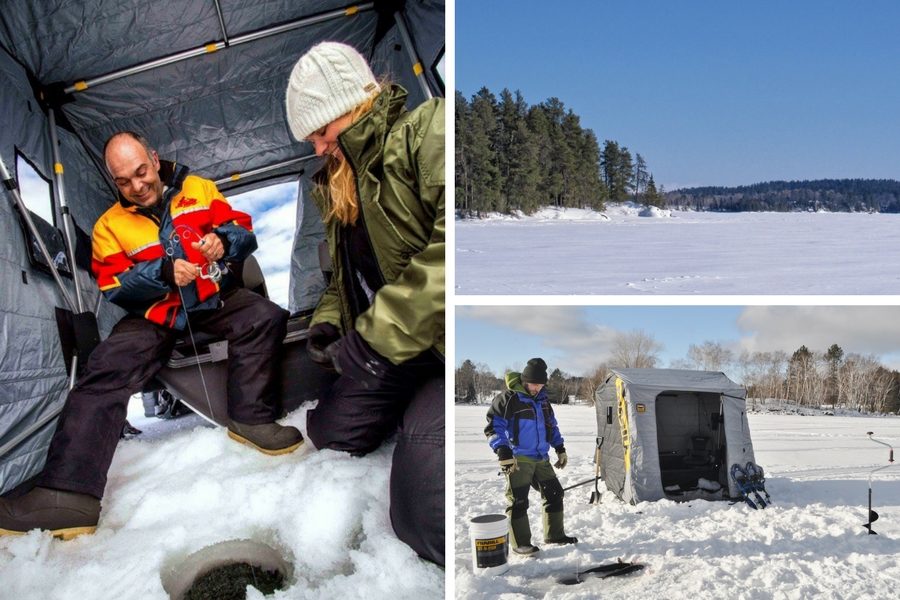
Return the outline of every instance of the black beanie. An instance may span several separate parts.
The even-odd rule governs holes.
[[[540,358],[532,358],[527,363],[521,374],[521,379],[523,383],[542,384],[546,384],[548,380],[547,373],[547,366],[544,360]]]

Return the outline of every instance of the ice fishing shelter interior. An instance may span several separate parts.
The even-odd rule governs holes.
[[[621,499],[632,504],[668,498],[673,500],[722,499],[740,496],[728,474],[729,465],[755,460],[745,407],[746,391],[720,372],[667,369],[613,369],[595,394],[599,436],[603,438],[600,453],[601,475],[608,489]]]
[[[325,287],[318,249],[323,233],[319,214],[309,198],[310,177],[321,165],[309,144],[294,141],[283,114],[286,83],[294,62],[315,43],[327,40],[349,43],[369,59],[375,73],[407,88],[409,109],[430,97],[443,95],[444,0],[390,1],[349,4],[344,0],[72,0],[5,0],[0,15],[0,156],[5,167],[0,204],[0,320],[3,332],[0,353],[0,494],[40,471],[72,373],[96,341],[90,339],[94,319],[103,339],[123,313],[100,296],[90,274],[90,232],[95,221],[113,202],[117,193],[103,166],[102,148],[109,135],[124,128],[142,133],[165,159],[189,166],[195,174],[214,180],[226,197],[277,183],[297,182],[297,212],[293,245],[283,258],[290,271],[288,307],[293,314],[286,343],[302,350],[288,353],[290,381],[284,380],[283,400],[289,409],[316,392],[321,381],[302,351],[308,317]],[[197,392],[196,364],[189,347],[176,354],[159,379],[180,397]],[[211,396],[224,391],[224,358],[215,345],[198,343],[198,355],[213,373],[207,375]],[[19,166],[28,164],[52,204],[42,210],[34,206],[28,186],[16,193]],[[245,285],[265,294],[258,266],[244,266]],[[267,240],[260,239],[260,251],[266,252]],[[30,211],[20,211],[19,196]]]

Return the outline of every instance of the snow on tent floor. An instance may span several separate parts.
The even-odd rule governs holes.
[[[456,293],[463,294],[798,294],[900,294],[900,276],[888,266],[900,263],[900,246],[892,243],[900,220],[900,215],[851,213],[723,213],[649,210],[642,217],[640,208],[627,203],[609,206],[603,214],[575,209],[545,209],[529,217],[456,220]],[[529,264],[527,283],[522,280],[520,264]]]
[[[21,600],[68,599],[88,600],[138,598],[144,600],[169,598],[162,586],[159,572],[204,547],[228,539],[254,539],[284,552],[294,565],[294,580],[285,589],[265,598],[283,599],[356,598],[363,589],[367,598],[444,598],[444,570],[422,560],[393,534],[388,515],[388,484],[393,443],[361,459],[333,451],[310,452],[307,448],[286,456],[269,457],[229,439],[222,430],[194,424],[198,426],[165,436],[155,433],[120,442],[110,473],[97,533],[64,543],[36,530],[21,537],[0,537],[0,598]],[[305,408],[300,408],[282,422],[305,429]],[[141,428],[148,422],[130,415],[133,424]],[[262,594],[251,588],[247,598],[263,598]]]
[[[456,407],[456,454],[455,581],[457,598],[493,599],[534,598],[670,599],[675,598],[797,599],[816,598],[867,599],[896,598],[900,579],[900,466],[876,474],[873,480],[873,507],[881,517],[872,527],[879,535],[868,535],[862,525],[867,519],[867,472],[876,466],[888,465],[888,449],[866,439],[867,430],[900,448],[900,418],[767,415],[749,415],[757,462],[766,469],[766,483],[775,505],[756,511],[745,505],[703,501],[680,503],[666,500],[629,506],[619,501],[599,482],[603,497],[601,505],[588,504],[592,484],[565,492],[566,532],[579,538],[576,546],[553,546],[541,544],[539,495],[532,490],[529,509],[533,538],[542,551],[534,558],[510,557],[510,571],[500,576],[473,575],[467,521],[477,515],[504,512],[504,483],[482,433],[486,405]],[[593,477],[593,452],[596,429],[593,407],[555,407],[570,459],[568,468],[558,473],[564,487]],[[648,564],[642,573],[605,580],[593,579],[572,587],[556,585],[555,578],[620,558]]]

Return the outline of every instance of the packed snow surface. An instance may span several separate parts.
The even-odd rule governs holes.
[[[388,518],[388,483],[393,443],[361,459],[330,450],[315,452],[305,448],[281,457],[269,457],[229,439],[223,430],[202,425],[196,418],[186,417],[189,428],[179,427],[165,435],[154,431],[119,443],[111,469],[97,533],[65,542],[35,530],[22,537],[0,537],[0,598],[20,600],[73,599],[78,600],[167,599],[159,574],[201,548],[224,540],[252,539],[278,549],[294,565],[294,578],[286,589],[265,598],[282,599],[386,598],[433,599],[444,597],[444,570],[422,560],[395,536]],[[305,429],[305,410],[302,406],[283,422]],[[152,429],[161,422],[128,415],[136,427]],[[247,598],[262,599],[262,594],[250,587]]]
[[[456,293],[468,295],[529,294],[900,294],[900,245],[893,243],[900,226],[900,215],[849,213],[719,213],[642,209],[631,204],[611,205],[603,214],[579,209],[544,209],[530,216],[456,220]]]
[[[504,575],[488,576],[473,574],[467,521],[478,515],[504,513],[504,482],[483,434],[486,406],[460,406],[456,408],[456,451],[455,586],[457,598],[640,599],[704,598],[749,600],[826,598],[833,599],[897,599],[900,576],[900,465],[873,475],[873,508],[881,515],[872,528],[880,535],[868,535],[862,524],[867,521],[868,471],[888,464],[888,449],[867,439],[867,430],[900,448],[900,418],[749,414],[757,463],[764,467],[773,504],[762,511],[724,501],[694,501],[681,503],[665,500],[633,506],[622,503],[600,482],[602,501],[599,505],[588,504],[592,483],[566,492],[565,517],[567,533],[580,539],[575,546],[542,545],[539,493],[531,490],[529,513],[534,541],[542,550],[533,558],[509,556],[510,568]],[[559,406],[555,408],[569,458],[569,466],[558,473],[563,487],[594,478],[595,409],[582,406]],[[606,580],[590,579],[574,587],[556,584],[556,578],[621,558],[647,564],[641,573]]]

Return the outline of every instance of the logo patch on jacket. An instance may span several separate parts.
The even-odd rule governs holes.
[[[195,198],[182,197],[176,204],[175,208],[186,208],[197,204],[198,200]]]

